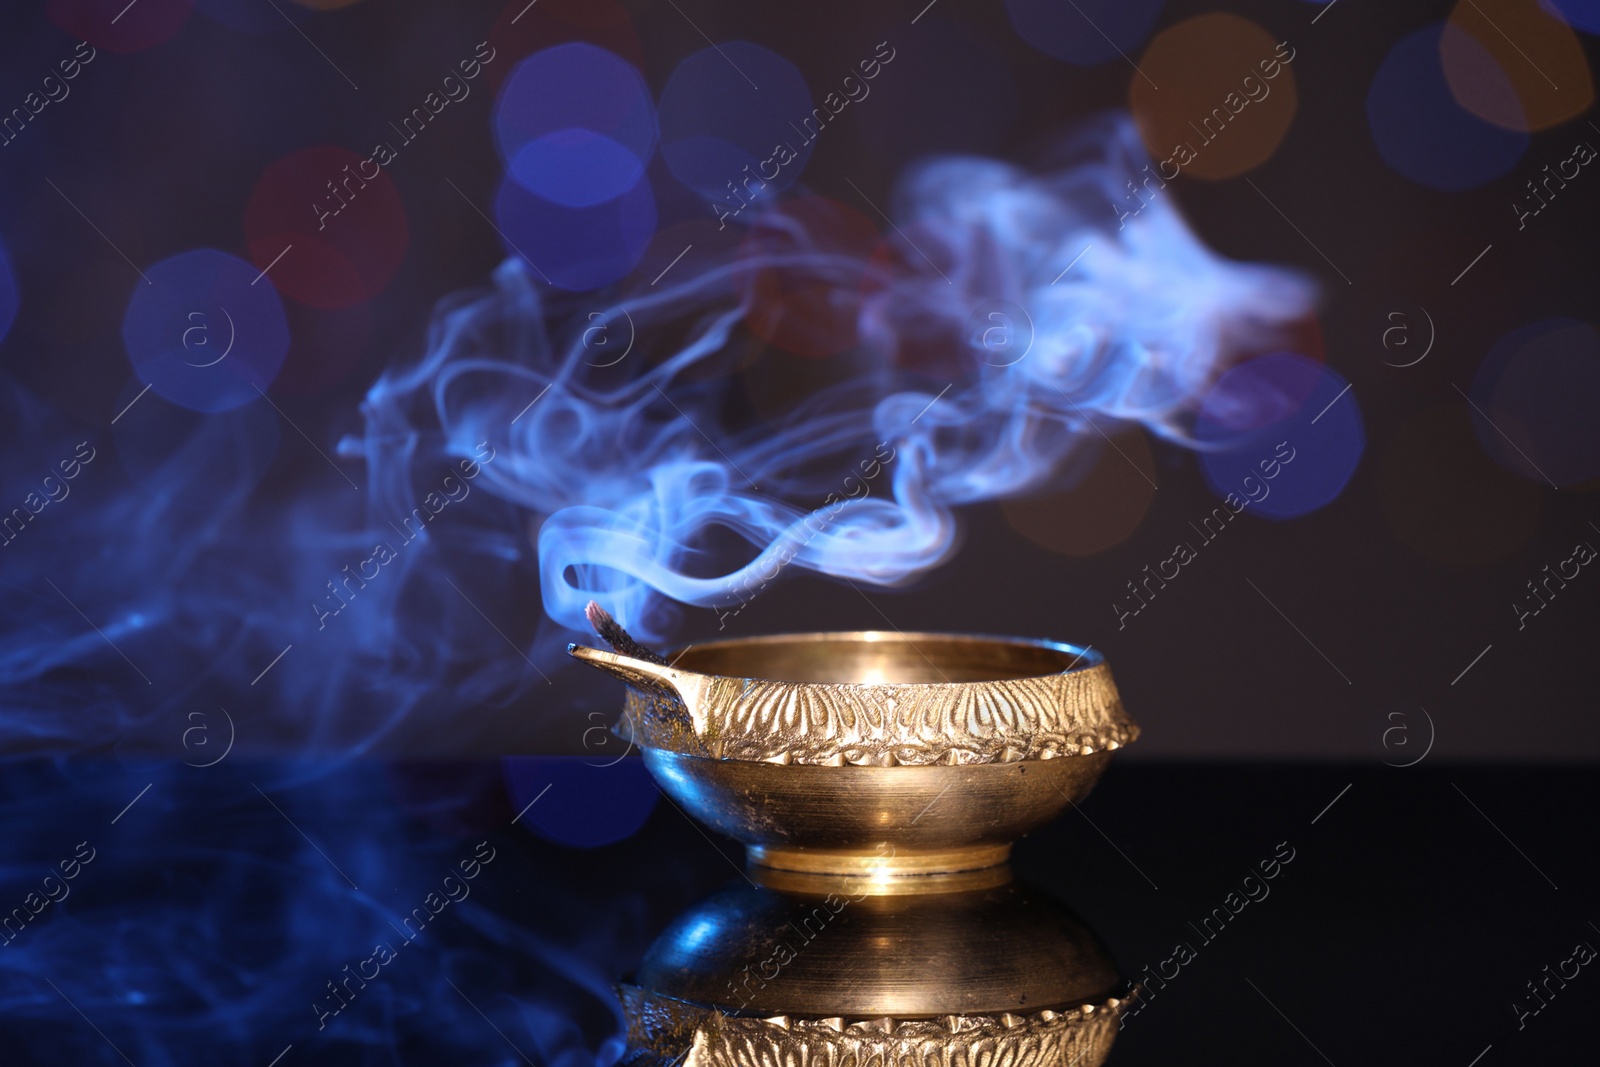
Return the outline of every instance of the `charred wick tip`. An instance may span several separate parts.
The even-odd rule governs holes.
[[[654,651],[638,642],[606,611],[596,601],[589,601],[585,608],[585,615],[597,634],[619,654],[663,666],[669,665],[667,660]]]

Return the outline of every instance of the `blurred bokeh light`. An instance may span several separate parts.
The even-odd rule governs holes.
[[[660,793],[638,758],[562,756],[507,756],[502,763],[512,805],[521,814],[517,821],[542,838],[570,847],[594,848],[624,840],[638,830],[654,809]],[[613,739],[613,747],[622,752],[625,742]]]
[[[1573,27],[1592,34],[1600,34],[1600,0],[1541,0],[1541,4],[1545,9],[1558,15]]]
[[[619,280],[634,269],[656,229],[657,216],[652,184],[644,176],[619,197],[587,207],[566,207],[534,194],[509,174],[501,182],[493,207],[509,253],[526,257],[534,273],[561,289],[587,291]]]
[[[575,41],[544,50],[521,62],[501,90],[495,109],[496,141],[513,177],[529,190],[557,204],[570,207],[590,207],[621,196],[639,182],[656,144],[656,124],[653,104],[644,80],[632,64],[594,45]]]
[[[1592,77],[1583,49],[1572,29],[1551,16],[1537,0],[1459,0],[1446,25],[1464,32],[1444,32],[1440,44],[1444,73],[1457,103],[1482,119],[1513,130],[1538,130],[1556,126],[1590,109],[1594,99]]]
[[[1600,477],[1600,437],[1595,431],[1600,405],[1600,335],[1592,324],[1565,317],[1536,323],[1511,332],[1496,342],[1480,365],[1471,387],[1476,432],[1484,450],[1500,464],[1526,478],[1566,488]]]
[[[298,150],[270,164],[256,184],[245,210],[244,229],[251,258],[283,293],[318,308],[343,308],[371,299],[386,288],[398,271],[409,244],[409,227],[399,192],[378,161],[331,145]],[[408,142],[399,134],[385,145],[401,153]]]
[[[813,110],[812,96],[798,68],[773,51],[751,42],[734,40],[707,47],[680,62],[661,92],[659,108],[663,154],[674,177],[693,192],[736,213],[746,202],[773,195],[794,185],[810,156],[813,143],[848,101],[837,94],[830,94],[840,105]],[[786,146],[790,153],[778,153],[779,146]]]
[[[1292,61],[1295,51],[1281,49],[1277,40],[1258,24],[1232,14],[1212,13],[1188,19],[1162,31],[1144,52],[1130,84],[1130,105],[1149,153],[1159,162],[1160,177],[1169,181],[1181,173],[1216,179],[1233,177],[1251,170],[1272,156],[1288,131],[1298,105]]]
[[[1210,488],[1219,496],[1246,501],[1253,512],[1281,520],[1301,516],[1325,506],[1338,497],[1354,473],[1364,450],[1365,438],[1360,411],[1345,379],[1335,371],[1295,353],[1277,353],[1259,357],[1228,370],[1213,386],[1201,406],[1193,433],[1201,444],[1200,463]]]
[[[1516,98],[1513,84],[1484,48],[1458,27],[1437,23],[1407,35],[1392,46],[1370,85],[1367,101],[1368,122],[1379,154],[1391,167],[1417,183],[1447,192],[1476,188],[1508,172],[1527,150],[1526,118],[1515,123],[1509,109]],[[1446,35],[1461,35],[1451,47],[1451,54],[1474,56],[1469,64],[1479,100],[1490,101],[1503,122],[1496,126],[1467,111],[1457,101],[1445,76],[1441,42]]]
[[[496,60],[485,69],[491,86],[499,86],[520,60],[536,52],[573,41],[586,41],[616,55],[641,68],[645,60],[637,31],[627,10],[615,0],[537,0],[510,0],[499,14],[489,32],[488,41],[495,50]]]
[[[275,289],[251,265],[225,253],[207,249],[179,254],[148,268],[149,281],[135,284],[124,321],[123,334],[128,354],[139,377],[165,399],[200,412],[222,411],[254,401],[275,379],[290,344],[284,307]]]
[[[131,53],[152,47],[173,37],[186,22],[194,6],[194,0],[140,0],[136,3],[107,3],[100,0],[49,0],[46,10],[49,18],[64,31],[100,49],[115,53]]]

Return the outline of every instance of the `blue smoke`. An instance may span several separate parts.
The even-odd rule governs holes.
[[[5,1063],[137,1064],[141,1067],[198,1067],[222,1064],[373,1064],[458,1062],[610,1067],[621,1055],[621,1012],[609,983],[637,958],[683,893],[684,865],[650,841],[592,857],[574,885],[570,854],[521,833],[498,785],[496,765],[391,766],[245,763],[234,757],[210,768],[89,761],[10,761],[0,775],[0,811],[9,830],[0,861],[0,1019]],[[661,873],[660,902],[646,902],[627,874],[642,861]]]
[[[954,507],[1024,493],[1043,485],[1084,440],[1125,421],[1185,442],[1184,419],[1233,354],[1267,344],[1274,332],[1311,311],[1313,288],[1285,270],[1225,261],[1204,248],[1154,182],[1139,187],[1152,201],[1125,218],[1115,208],[1148,173],[1148,159],[1127,119],[1105,117],[1063,147],[1052,169],[1037,175],[989,158],[937,158],[911,169],[897,189],[897,255],[861,263],[810,241],[779,205],[754,224],[786,230],[787,251],[737,258],[667,290],[638,286],[605,312],[605,326],[627,323],[637,338],[688,330],[676,351],[633,357],[645,369],[625,377],[595,358],[585,331],[561,346],[548,343],[541,294],[517,259],[506,261],[489,293],[445,312],[434,344],[419,367],[385,376],[368,394],[368,422],[388,426],[415,393],[430,392],[441,431],[456,452],[484,439],[507,440],[510,457],[486,475],[490,490],[534,514],[543,608],[556,623],[582,630],[584,603],[597,598],[640,635],[660,638],[674,623],[670,601],[728,611],[790,566],[883,586],[906,581],[947,559],[956,543]],[[749,276],[773,269],[842,285],[863,277],[858,325],[868,369],[799,405],[783,426],[722,432],[721,394],[683,381],[724,352],[751,309]],[[944,390],[894,369],[895,356],[919,350],[957,353]],[[748,543],[748,557],[736,563],[705,560],[707,537],[718,526]],[[843,481],[835,497],[814,507],[819,466]],[[387,460],[369,428],[367,455],[376,466]]]
[[[486,287],[442,302],[421,359],[389,369],[368,390],[357,431],[330,447],[273,402],[203,415],[127,390],[116,425],[72,432],[20,385],[0,388],[0,415],[25,445],[0,462],[0,490],[16,505],[85,441],[98,455],[71,483],[71,496],[7,527],[0,618],[0,747],[9,752],[118,750],[182,758],[187,714],[216,706],[238,717],[240,750],[262,755],[432,752],[486,749],[504,732],[503,717],[461,714],[546,692],[588,599],[599,599],[640,636],[658,639],[675,628],[680,603],[731,613],[790,566],[883,586],[908,581],[948,558],[957,540],[956,508],[1043,487],[1083,443],[1132,422],[1181,443],[1199,395],[1237,354],[1266,350],[1280,328],[1310,312],[1312,286],[1282,269],[1229,262],[1206,250],[1147,176],[1147,158],[1129,121],[1107,117],[1087,127],[1038,174],[985,158],[940,158],[915,166],[899,184],[888,251],[869,257],[843,253],[777,204],[739,219],[782,242],[753,242],[668,284],[631,283],[597,316],[511,258]],[[827,360],[838,380],[765,420],[741,416],[722,375],[748,344],[761,271],[840,298],[854,317],[855,350]],[[274,458],[292,449],[299,468],[286,480]],[[592,342],[601,327],[614,339],[603,352]],[[1132,214],[1134,183],[1150,201]],[[721,550],[730,532],[745,550]]]

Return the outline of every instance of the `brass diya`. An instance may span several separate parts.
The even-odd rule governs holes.
[[[881,1064],[885,1067],[956,1067],[1007,1062],[1038,1067],[1097,1067],[1110,1051],[1128,995],[1108,952],[1075,915],[1042,893],[1009,882],[1009,869],[1001,866],[986,888],[889,896],[771,890],[738,881],[680,915],[652,946],[634,976],[619,986],[634,1063],[704,1067],[769,1067],[773,1064]]]
[[[647,767],[666,792],[690,814],[746,845],[752,870],[860,878],[879,886],[908,875],[945,875],[1003,864],[1015,839],[1046,823],[1090,792],[1115,750],[1137,738],[1139,729],[1124,711],[1104,658],[1092,649],[1023,638],[866,631],[765,636],[694,645],[668,655],[669,665],[589,647],[569,645],[571,655],[622,679],[628,685],[622,730],[640,746]]]

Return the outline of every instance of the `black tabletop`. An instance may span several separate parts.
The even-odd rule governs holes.
[[[493,1063],[608,1067],[625,1054],[614,981],[629,974],[673,917],[742,875],[738,845],[708,834],[664,801],[653,804],[634,761],[572,774],[576,762],[322,765],[225,762],[213,767],[72,762],[8,764],[0,778],[6,822],[0,1010],[10,1063],[138,1064]],[[1596,777],[1584,769],[1210,765],[1116,765],[1084,805],[1017,845],[1015,877],[1070,907],[1105,943],[1123,976],[1144,986],[1139,1009],[1127,1018],[1109,1062],[1126,1066],[1198,1057],[1264,1063],[1511,1063],[1592,1049],[1594,920]],[[622,839],[590,848],[559,843],[583,835]]]

